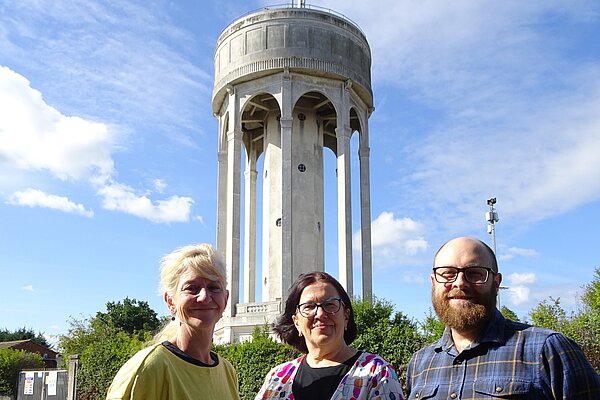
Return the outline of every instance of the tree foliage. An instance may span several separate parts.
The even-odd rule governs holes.
[[[423,323],[420,324],[421,330],[424,337],[424,344],[431,344],[437,341],[442,335],[445,329],[445,325],[436,315],[430,307]]]
[[[41,356],[36,353],[27,352],[23,350],[5,349],[0,349],[0,395],[14,396],[16,399],[17,391],[17,385],[19,372],[24,369],[44,368],[44,362]]]
[[[43,334],[38,332],[37,334],[30,328],[23,327],[14,331],[10,331],[6,328],[0,330],[0,342],[14,341],[21,340],[31,340],[41,345],[49,348],[50,346]]]
[[[358,332],[357,339],[352,343],[352,347],[376,354],[382,357],[392,365],[400,377],[401,383],[405,381],[406,367],[413,353],[425,344],[424,337],[419,331],[417,323],[410,319],[401,312],[394,312],[394,307],[392,303],[386,300],[374,298],[372,302],[360,300],[353,301],[353,306]]]
[[[150,308],[147,302],[134,299],[130,299],[127,297],[121,302],[109,302],[106,304],[107,312],[97,312],[95,319],[101,321],[106,324],[115,326],[130,335],[139,332],[155,331],[160,326],[160,322],[155,311]]]
[[[80,367],[77,374],[77,382],[78,398],[83,400],[90,399],[104,399],[108,388],[114,376],[118,370],[131,356],[144,347],[152,337],[153,332],[159,325],[159,321],[154,311],[150,309],[146,302],[127,299],[122,302],[107,302],[107,312],[98,312],[94,318],[81,320],[71,319],[68,334],[60,338],[60,347],[66,359],[71,355],[79,354],[80,360]]]
[[[539,305],[529,312],[530,317],[533,325],[558,331],[563,331],[567,320],[566,313],[560,305],[560,298],[555,299],[550,297],[537,304]]]
[[[542,301],[529,314],[533,324],[539,326],[555,330],[561,332],[572,339],[580,345],[590,362],[599,373],[600,371],[600,268],[597,268],[592,282],[584,287],[584,293],[581,298],[582,302],[582,307],[568,316],[560,304],[560,299],[555,299],[551,298]]]
[[[500,309],[501,314],[507,319],[518,322],[520,321],[516,313],[505,306],[502,306]]]
[[[286,361],[292,360],[300,355],[297,350],[287,345],[274,341],[268,334],[268,326],[254,329],[251,341],[231,344],[214,346],[214,351],[224,358],[231,362],[236,370],[239,382],[240,396],[242,400],[252,400],[261,387],[265,377],[271,368]]]

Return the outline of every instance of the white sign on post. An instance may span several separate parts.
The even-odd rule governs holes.
[[[25,372],[25,376],[24,393],[26,395],[33,395],[34,393],[34,379],[35,375],[34,372]]]
[[[47,382],[48,388],[47,394],[50,396],[56,396],[57,386],[57,371],[49,371],[48,374],[48,378]]]

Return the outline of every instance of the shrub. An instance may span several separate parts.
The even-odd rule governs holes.
[[[236,370],[239,381],[240,391],[240,396],[242,400],[252,400],[260,389],[266,375],[270,369],[283,362],[291,360],[299,356],[298,352],[290,346],[277,342],[270,338],[268,334],[268,326],[262,328],[258,328],[253,332],[252,341],[223,345],[214,346],[214,350],[220,355],[230,361]]]
[[[44,367],[44,362],[41,356],[36,353],[27,352],[23,350],[4,349],[0,349],[0,395],[17,396],[17,385],[19,372],[24,369],[32,369]]]

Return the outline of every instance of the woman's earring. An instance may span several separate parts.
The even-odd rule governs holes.
[[[171,317],[171,321],[175,321],[175,319],[176,319],[174,315],[172,316]]]

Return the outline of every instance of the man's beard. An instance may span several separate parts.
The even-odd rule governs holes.
[[[475,298],[461,307],[451,307],[449,297],[460,296],[466,296],[465,292],[459,289],[455,289],[448,292],[442,292],[437,295],[432,287],[432,304],[440,320],[448,327],[460,331],[467,331],[482,327],[492,316],[495,311],[496,305],[496,296],[495,291],[491,290],[484,294],[477,294]]]

